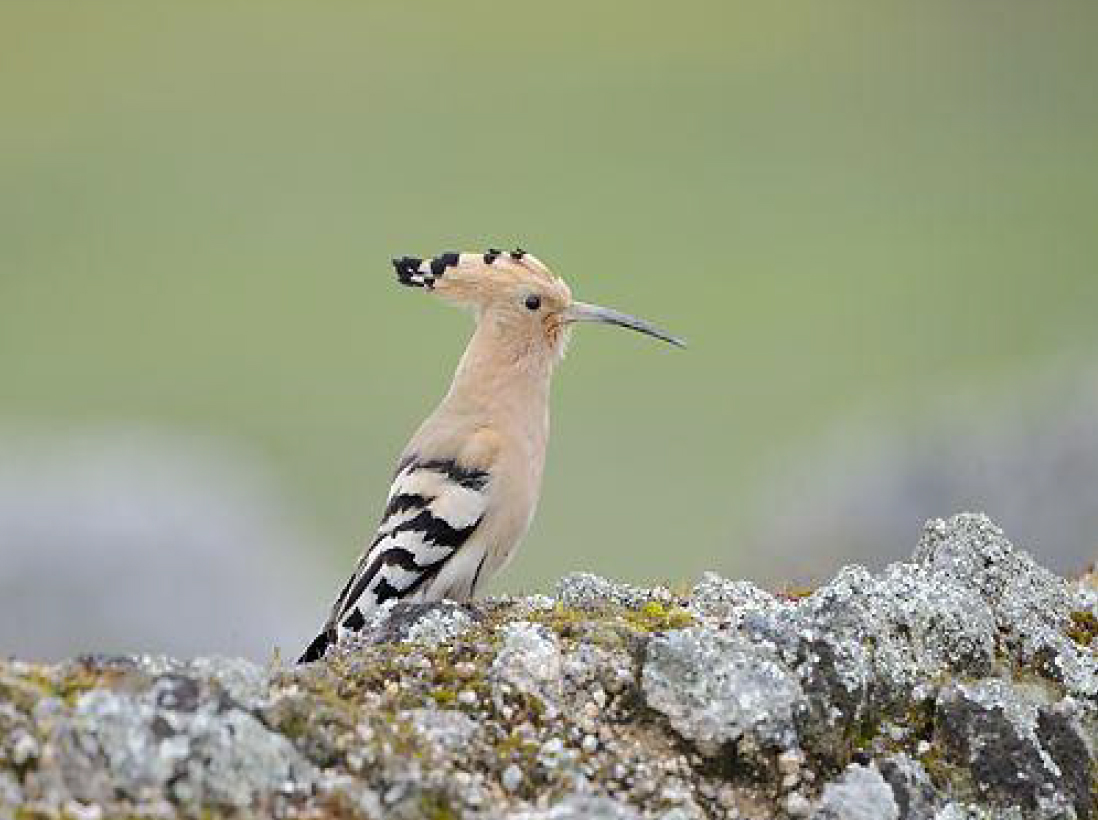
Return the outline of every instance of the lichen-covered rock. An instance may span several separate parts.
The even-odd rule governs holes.
[[[365,624],[357,637],[357,642],[383,643],[388,644],[407,642],[433,647],[447,642],[459,636],[473,626],[473,620],[468,611],[454,602],[444,601],[421,605],[389,601],[368,614]]]
[[[215,817],[518,820],[705,820],[709,818],[861,820],[1098,820],[1098,595],[1093,587],[1057,578],[1016,548],[982,515],[930,522],[912,561],[874,573],[853,565],[811,593],[777,594],[708,573],[686,594],[627,586],[584,574],[564,578],[556,596],[503,597],[469,604],[389,605],[370,614],[362,634],[335,647],[321,663],[264,668],[231,658],[85,658],[53,665],[0,661],[0,818]]]
[[[878,770],[891,788],[898,811],[898,820],[922,820],[933,817],[941,804],[941,799],[924,767],[904,752],[877,760]]]
[[[674,598],[668,589],[662,587],[650,588],[641,588],[609,580],[590,573],[579,572],[566,575],[557,583],[556,596],[566,607],[582,610],[597,610],[616,607],[638,608],[649,602],[667,603]]]
[[[493,662],[493,671],[499,680],[521,692],[532,694],[549,703],[558,703],[562,693],[562,659],[556,635],[546,627],[521,621],[505,625],[501,631],[502,645]]]
[[[758,587],[749,581],[725,579],[713,572],[705,572],[700,580],[694,585],[690,600],[690,609],[698,618],[708,622],[724,623],[739,626],[743,618],[753,612],[767,612],[777,608],[781,605],[774,595]]]
[[[1078,649],[1066,634],[1072,611],[1085,603],[1079,588],[1071,589],[1065,581],[1035,563],[1029,555],[1012,547],[999,528],[983,516],[963,515],[946,522],[938,520],[929,523],[914,556],[935,582],[956,584],[968,592],[973,605],[989,607],[997,629],[997,636],[1014,661],[1021,664],[1044,663],[1072,695],[1087,697],[1098,695],[1098,685],[1093,666],[1080,658]]]
[[[1073,704],[1061,702],[1051,707],[1044,690],[993,679],[970,684],[958,683],[947,685],[939,696],[937,729],[943,752],[971,776],[974,792],[1005,807],[1019,807],[1051,817],[1067,816],[1072,809],[1081,817],[1089,817],[1096,809],[1093,789],[1094,766],[1093,751],[1088,750],[1086,738],[1096,736],[1082,724],[1080,711]]]
[[[876,768],[851,764],[839,780],[825,785],[817,808],[812,816],[813,820],[900,820],[899,809],[891,787]]]
[[[804,706],[804,696],[794,675],[766,648],[707,629],[691,628],[657,636],[650,642],[642,679],[642,689],[648,705],[665,716],[680,735],[693,743],[706,756],[716,756],[727,743],[735,744],[744,752],[784,749],[796,745],[795,716]]]
[[[169,801],[230,808],[264,805],[310,791],[317,774],[288,739],[268,728],[253,713],[229,697],[221,681],[238,677],[242,669],[237,662],[201,662],[190,668],[213,670],[205,680],[177,673],[161,673],[165,665],[156,660],[89,662],[85,671],[120,684],[119,689],[95,687],[72,696],[71,707],[49,699],[39,701],[34,710],[36,737],[42,739],[32,761],[12,758],[17,770],[24,770],[24,799],[55,808],[66,800],[105,805],[120,800],[148,809]]]

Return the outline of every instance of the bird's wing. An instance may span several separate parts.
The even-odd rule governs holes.
[[[360,631],[365,622],[365,613],[389,599],[410,599],[435,577],[444,565],[467,541],[481,523],[487,507],[487,489],[491,476],[487,470],[466,467],[451,459],[419,460],[413,457],[402,462],[393,481],[377,535],[334,604],[326,627],[301,658],[306,661],[320,657],[341,631]]]

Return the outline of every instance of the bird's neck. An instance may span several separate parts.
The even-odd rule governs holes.
[[[550,381],[554,358],[538,347],[538,341],[525,344],[505,327],[486,321],[480,321],[459,363],[450,389],[444,401],[450,410],[492,425],[515,427],[529,434],[547,433],[547,413]]]

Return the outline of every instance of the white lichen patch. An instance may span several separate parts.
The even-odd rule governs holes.
[[[562,694],[562,659],[559,644],[555,635],[544,626],[524,621],[518,621],[506,625],[501,632],[502,644],[492,666],[493,676],[498,680],[513,687],[518,691],[534,695],[550,703],[558,702]]]
[[[899,820],[899,809],[890,786],[875,768],[858,765],[850,765],[840,779],[825,786],[818,806],[812,816],[813,820]]]
[[[652,640],[642,675],[642,689],[648,705],[664,715],[681,735],[696,744],[703,755],[716,755],[727,742],[738,742],[749,748],[789,748],[796,744],[795,715],[804,705],[804,697],[795,676],[764,648],[703,629],[692,628],[673,631]]]
[[[462,609],[457,607],[445,608],[433,608],[414,622],[407,631],[406,641],[428,647],[435,647],[451,641],[467,632],[473,625],[473,619]]]
[[[611,607],[620,607],[638,609],[647,603],[652,602],[667,604],[674,600],[672,593],[664,587],[644,588],[610,580],[590,573],[580,572],[566,575],[556,585],[556,598],[566,607],[579,610],[596,610]]]

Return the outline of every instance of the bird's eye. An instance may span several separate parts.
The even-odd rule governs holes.
[[[538,310],[541,305],[541,299],[538,295],[531,294],[525,298],[525,305],[529,310],[534,311]]]

